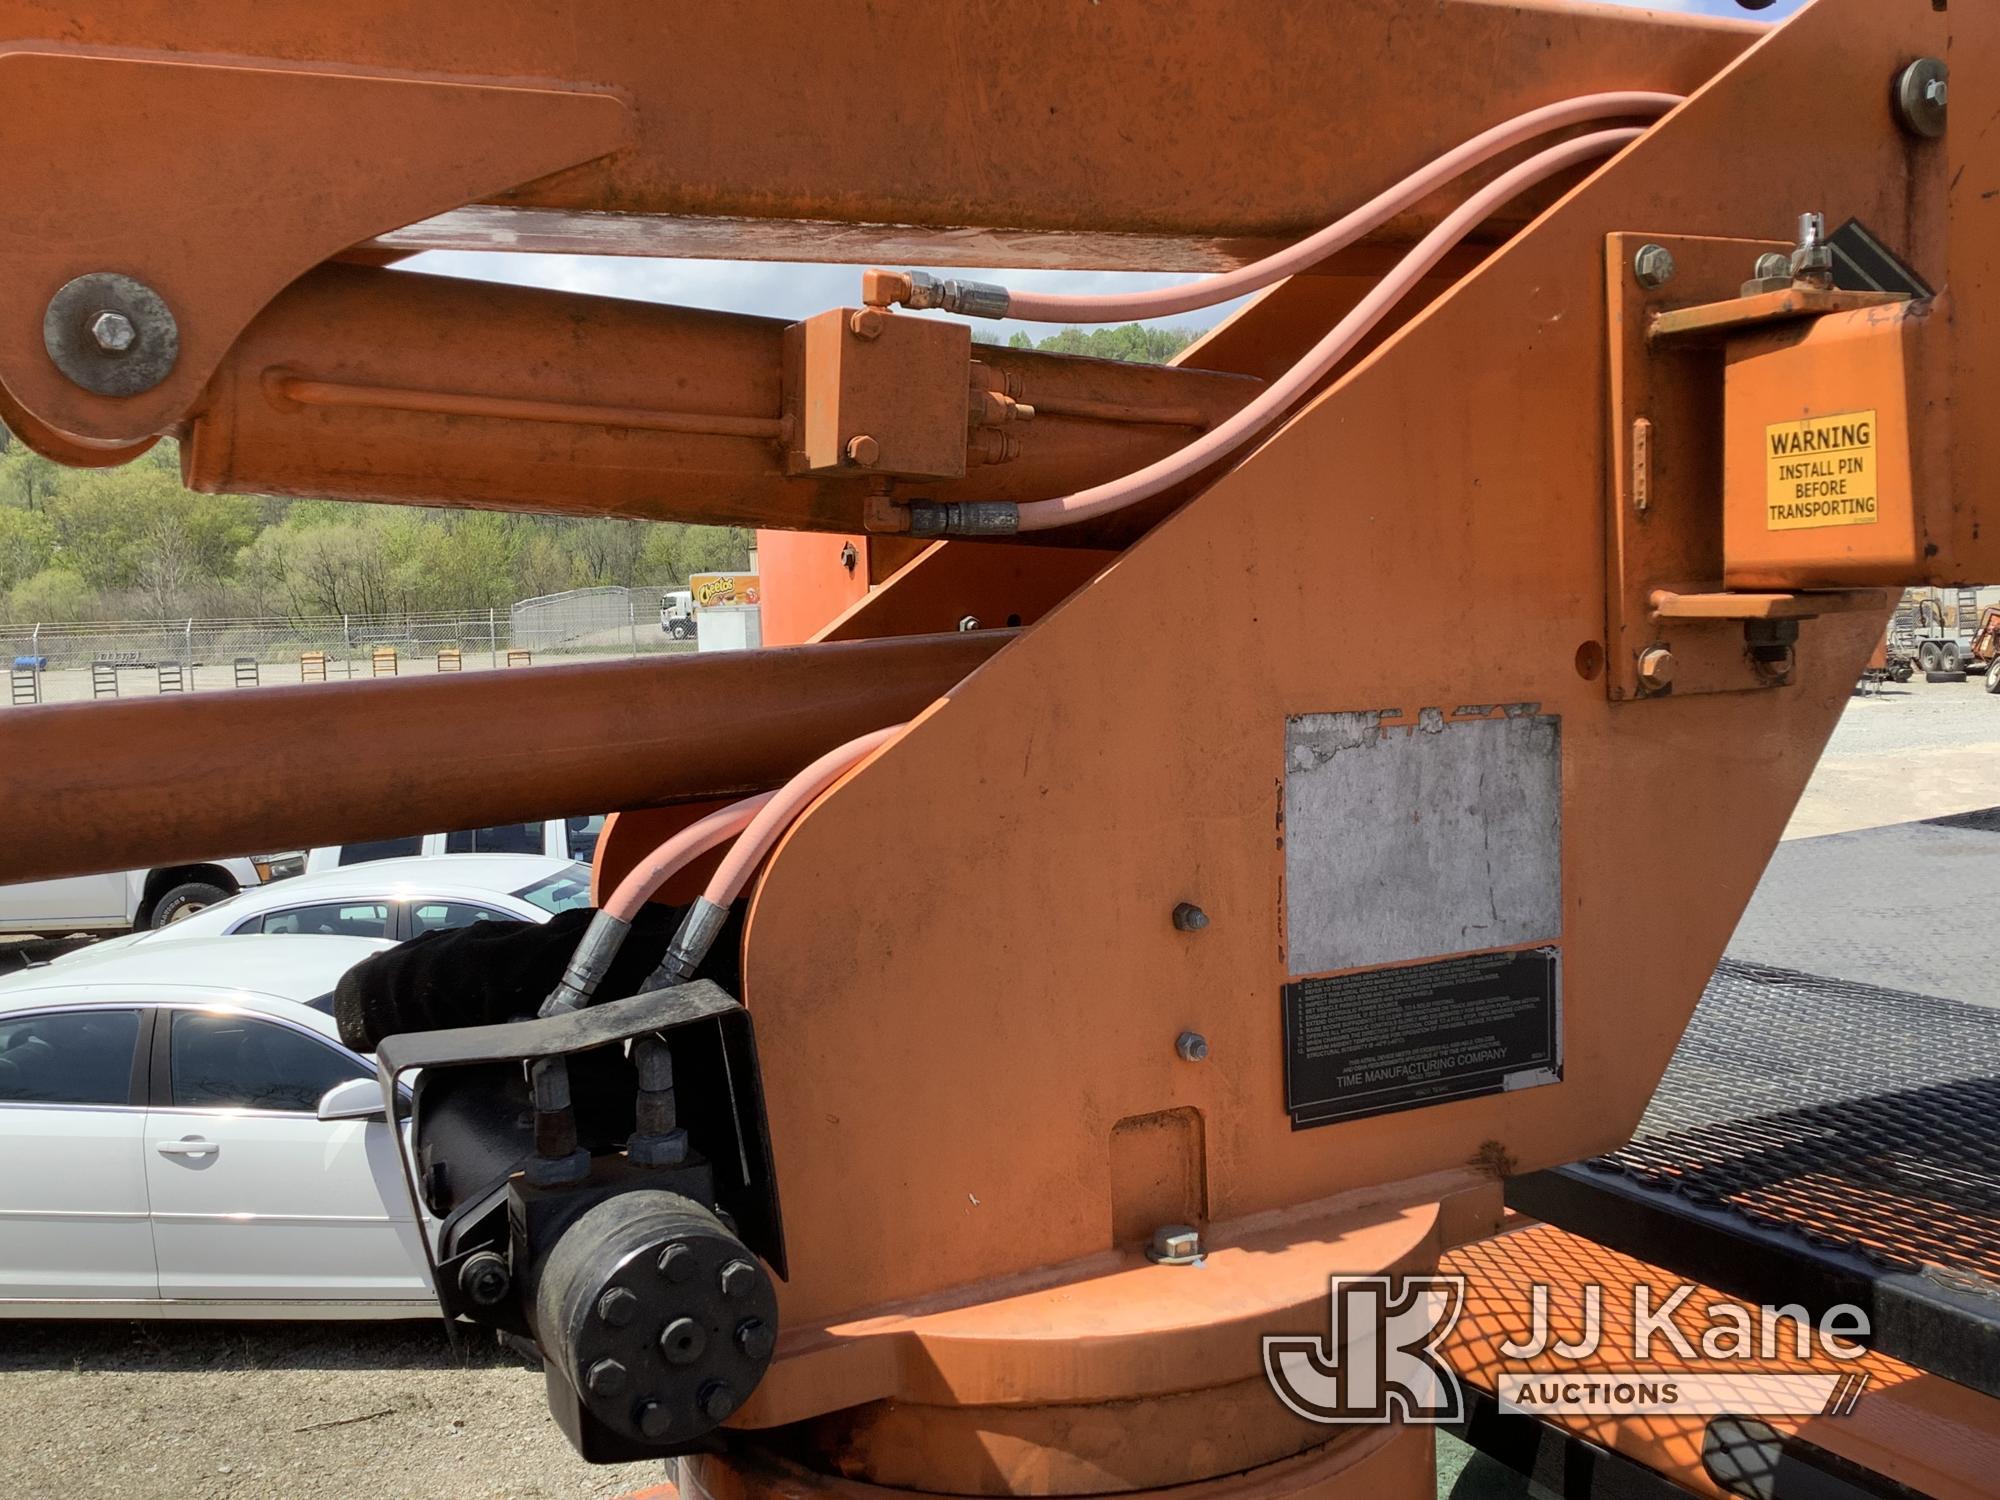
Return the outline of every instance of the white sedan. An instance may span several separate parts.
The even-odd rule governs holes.
[[[391,945],[381,938],[243,936],[94,950],[0,979],[0,1286],[0,1317],[426,1317],[438,1314],[398,1156],[399,1131],[387,1122],[371,1061],[341,1045],[330,1013],[332,988],[349,966]]]
[[[54,959],[60,966],[112,948],[154,950],[165,944],[220,935],[327,935],[386,938],[400,942],[429,931],[467,926],[479,921],[508,920],[543,923],[559,912],[589,905],[590,867],[565,859],[536,855],[499,854],[407,857],[383,860],[294,877],[241,893],[160,928],[115,939]]]

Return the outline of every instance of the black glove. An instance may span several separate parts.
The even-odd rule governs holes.
[[[382,1037],[400,1033],[497,1023],[534,1016],[559,981],[595,911],[583,908],[559,914],[546,924],[485,920],[463,928],[432,931],[365,959],[341,977],[334,992],[334,1015],[343,1043],[357,1051],[372,1054]],[[687,908],[649,904],[639,913],[595,997],[599,1001],[635,995],[662,958]],[[744,903],[738,903],[717,939],[701,972],[737,992]]]

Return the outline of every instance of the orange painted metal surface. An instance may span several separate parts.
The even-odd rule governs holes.
[[[787,422],[784,322],[338,264],[302,277],[249,326],[218,369],[184,438],[184,477],[195,490],[299,495],[859,532],[866,495],[884,481],[855,465],[827,474],[794,475],[788,455],[800,435],[797,412]],[[958,499],[1033,498],[1108,479],[1164,456],[1187,440],[1185,427],[1053,414],[1008,426],[1016,457],[972,466],[961,480],[919,487],[922,495]],[[1254,397],[1261,383],[1227,373],[1167,369],[981,347],[978,361],[1027,399],[1197,411],[1205,423],[1220,422]],[[970,370],[961,358],[941,401],[925,411],[880,408],[922,439],[944,434],[964,449]],[[1058,545],[1086,545],[1135,536],[1180,495],[1057,538]]]
[[[1447,0],[1412,11],[1403,0],[1356,0],[1295,13],[1282,25],[1249,24],[1235,0],[1189,0],[1170,9],[1021,0],[1002,11],[959,9],[942,18],[932,0],[852,0],[804,9],[788,0],[715,0],[691,10],[628,0],[573,7],[468,8],[363,0],[337,7],[193,0],[162,8],[9,0],[0,7],[0,36],[47,39],[73,49],[168,49],[181,56],[229,56],[322,71],[380,69],[481,83],[528,74],[625,100],[635,120],[632,146],[604,160],[558,172],[551,165],[463,195],[565,213],[689,215],[710,221],[703,255],[740,255],[774,232],[791,258],[876,258],[875,242],[927,227],[945,241],[997,229],[1009,254],[984,264],[1100,264],[1127,234],[1152,258],[1162,240],[1204,243],[1295,238],[1490,123],[1583,85],[1694,88],[1759,35],[1749,23],[1546,0],[1526,6]],[[376,163],[396,159],[397,137],[362,132]],[[666,237],[644,253],[690,253]],[[808,220],[869,228],[842,236]],[[74,196],[102,202],[98,189],[77,181]]]
[[[2000,575],[2000,540],[1984,540],[1964,554],[1955,549],[1943,428],[1926,419],[1939,397],[1934,374],[1945,331],[1927,300],[1824,316],[1807,326],[1748,333],[1731,340],[1726,359],[1724,514],[1725,581],[1731,588],[1844,586],[1952,582]]]
[[[1004,652],[795,825],[756,891],[745,955],[746,1002],[758,1013],[779,1174],[799,1269],[785,1307],[801,1332],[874,1308],[1099,1250],[1112,1217],[1105,1141],[1119,1119],[1178,1107],[1202,1115],[1208,1204],[1226,1219],[1498,1154],[1523,1168],[1578,1158],[1626,1139],[1875,640],[1874,619],[1829,616],[1804,623],[1790,688],[1615,704],[1577,666],[1604,631],[1604,248],[1607,234],[1649,224],[1728,239],[1767,223],[1774,199],[1892,224],[1938,183],[1909,184],[1907,145],[1888,120],[1854,108],[1910,55],[1941,45],[1941,16],[1824,0],[1630,150]],[[1450,1104],[1296,1133],[1288,1129],[1276,1015],[1287,966],[1279,910],[1284,718],[1293,714],[1470,703],[1534,703],[1562,721],[1562,933],[1567,1061],[1561,1084]],[[1487,626],[1448,661],[1411,660],[1369,644],[1440,577]],[[1818,150],[1763,149],[1745,117],[1780,98]],[[1172,1039],[1185,1026],[1205,1033],[1213,1059],[1198,1068],[1178,1061]],[[1176,933],[1167,915],[1183,899],[1209,908],[1206,932]],[[867,935],[832,965],[820,958],[828,932]],[[1913,255],[1938,254],[1938,224],[1919,214]],[[1744,168],[1719,179],[1704,166],[1725,151]],[[1192,599],[1209,604],[1201,631],[1181,627]],[[1701,766],[1700,799],[1685,793],[1690,764]],[[905,1149],[917,1119],[927,1147]]]
[[[560,667],[11,709],[0,717],[0,793],[9,809],[0,880],[22,880],[240,855],[246,850],[319,844],[605,811],[766,789],[856,734],[916,712],[977,668],[1009,638],[995,633]]]
[[[1213,1480],[1121,1491],[1133,1500],[1356,1500],[1428,1500],[1435,1483],[1434,1434],[1430,1428],[1390,1425],[1351,1434],[1297,1456]],[[723,1456],[696,1455],[682,1462],[680,1492],[688,1500],[908,1500],[939,1491],[896,1488],[815,1472],[774,1454],[752,1450]],[[1056,1493],[1046,1489],[1024,1488],[1016,1493]]]
[[[1648,1287],[1649,1306],[1657,1308],[1684,1283],[1671,1273],[1545,1225],[1524,1225],[1495,1238],[1447,1254],[1442,1270],[1468,1279],[1465,1309],[1442,1349],[1454,1369],[1473,1388],[1491,1394],[1497,1377],[1532,1369],[1582,1377],[1643,1369],[1664,1379],[1702,1369],[1865,1374],[1869,1383],[1851,1413],[1838,1417],[1764,1416],[1771,1426],[1936,1500],[1986,1500],[2000,1466],[2000,1402],[1872,1351],[1849,1363],[1817,1351],[1809,1358],[1798,1357],[1795,1325],[1786,1324],[1776,1357],[1733,1366],[1679,1356],[1664,1335],[1650,1345],[1656,1358],[1640,1367],[1633,1359],[1633,1288]],[[1648,1416],[1552,1416],[1545,1418],[1570,1434],[1628,1457],[1702,1495],[1731,1500],[1704,1472],[1702,1456],[1707,1417]],[[1582,1339],[1585,1286],[1602,1287],[1602,1342],[1597,1354],[1571,1362],[1546,1354],[1530,1362],[1508,1358],[1500,1348],[1506,1341],[1527,1339],[1533,1322],[1530,1288],[1547,1287],[1550,1330],[1560,1340]],[[1722,1320],[1705,1311],[1713,1304],[1735,1307],[1757,1328],[1759,1308],[1699,1285],[1671,1320],[1698,1352],[1702,1333]]]
[[[246,323],[288,282],[357,240],[628,145],[633,118],[618,98],[573,90],[443,81],[325,69],[276,69],[179,58],[86,56],[75,50],[77,20],[39,31],[31,7],[0,6],[0,35],[13,39],[0,57],[0,146],[15,169],[16,209],[0,251],[7,291],[0,313],[0,413],[12,427],[25,410],[29,440],[52,428],[76,447],[116,448],[165,432],[180,420]],[[42,314],[51,296],[74,276],[108,270],[134,276],[161,294],[179,323],[180,357],[162,383],[138,395],[111,397],[87,393],[58,372],[43,349]],[[242,54],[242,38],[208,50],[193,44],[177,13],[154,45]],[[30,162],[49,175],[30,189]],[[21,38],[49,37],[41,50]]]

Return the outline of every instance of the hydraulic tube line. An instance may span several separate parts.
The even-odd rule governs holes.
[[[1471,230],[1517,194],[1582,162],[1612,153],[1645,133],[1634,126],[1582,135],[1531,157],[1482,188],[1432,230],[1367,296],[1291,369],[1230,418],[1195,441],[1147,467],[1071,495],[1030,502],[913,502],[909,507],[912,534],[1001,534],[1052,529],[1119,510],[1186,481],[1241,447],[1304,396]]]
[[[898,724],[858,737],[831,751],[806,767],[769,798],[719,865],[704,892],[687,913],[649,985],[685,982],[702,962],[734,902],[783,832],[818,796],[861,760],[900,735],[908,725]]]
[[[871,273],[870,287],[888,291],[885,299],[915,308],[937,307],[971,316],[1065,323],[1109,322],[1177,315],[1256,291],[1309,268],[1361,240],[1460,175],[1536,137],[1576,124],[1611,119],[1656,119],[1682,102],[1681,96],[1663,92],[1619,91],[1584,95],[1529,111],[1471,138],[1312,236],[1249,265],[1183,284],[1139,292],[1095,295],[1026,292],[986,283],[939,280],[924,273]]]

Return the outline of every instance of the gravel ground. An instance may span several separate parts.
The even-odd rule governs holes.
[[[1851,831],[2000,805],[2000,696],[1990,695],[1978,684],[1931,684],[1918,680],[1851,699],[1786,832],[1787,839]]]
[[[571,1500],[600,1500],[660,1482],[659,1463],[593,1468],[578,1459],[547,1417],[540,1371],[483,1340],[454,1353],[440,1323],[346,1324],[72,1322],[0,1324],[0,1496],[162,1500],[369,1497],[373,1500]]]

